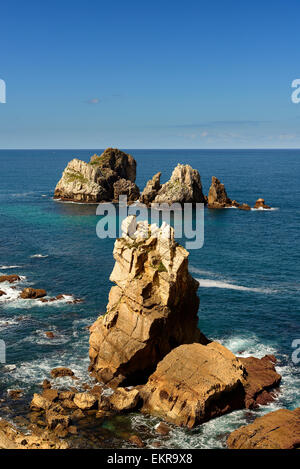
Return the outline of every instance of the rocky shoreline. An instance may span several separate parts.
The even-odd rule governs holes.
[[[236,356],[221,344],[206,338],[197,326],[199,301],[197,294],[198,283],[188,272],[188,252],[174,240],[174,230],[164,223],[161,228],[144,222],[137,223],[135,217],[131,216],[124,220],[122,226],[122,238],[116,240],[114,250],[115,265],[110,279],[117,284],[111,288],[106,314],[98,318],[90,328],[90,371],[93,381],[79,386],[73,371],[62,366],[51,371],[52,381],[62,377],[72,380],[73,384],[61,389],[44,377],[42,392],[35,393],[27,410],[29,420],[24,421],[25,429],[13,427],[9,422],[1,421],[0,430],[0,448],[53,448],[60,449],[84,445],[82,437],[89,427],[94,429],[90,433],[97,439],[97,428],[106,420],[141,412],[159,419],[157,434],[168,435],[173,425],[186,427],[190,429],[209,420],[240,409],[255,409],[261,404],[266,405],[275,399],[281,379],[275,368],[276,358],[270,354],[260,359],[252,357],[244,358]],[[285,411],[280,414],[279,425],[271,417],[259,425],[259,432],[250,426],[236,430],[228,439],[228,448],[247,447],[263,447],[264,433],[272,425],[276,425],[276,436],[275,447],[298,447],[299,420],[297,412]],[[141,435],[130,433],[125,440],[130,445],[143,448],[145,444]],[[291,419],[294,423],[289,445],[285,442],[288,437],[285,430]],[[10,399],[19,399],[23,390],[11,390]],[[34,289],[34,297],[44,295],[43,291]],[[263,435],[253,441],[252,432]],[[17,280],[13,276],[5,279],[12,282]],[[273,444],[270,439],[267,448]]]

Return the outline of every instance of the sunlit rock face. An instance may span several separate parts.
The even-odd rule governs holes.
[[[139,195],[139,190],[135,184],[136,172],[136,162],[132,156],[117,149],[108,148],[99,156],[95,154],[91,158],[89,164],[76,158],[69,162],[62,175],[62,176],[55,189],[54,198],[59,199],[87,203],[95,203],[115,200],[116,195],[129,195],[129,201],[136,200]]]
[[[114,385],[143,384],[162,358],[178,345],[196,342],[209,343],[197,327],[199,300],[197,294],[198,282],[192,278],[188,271],[188,252],[174,241],[174,229],[165,223],[159,228],[146,222],[137,223],[135,216],[129,216],[122,223],[122,238],[116,240],[113,255],[116,262],[110,278],[116,285],[111,288],[106,315],[98,318],[91,328],[90,345],[91,372],[101,381]]]

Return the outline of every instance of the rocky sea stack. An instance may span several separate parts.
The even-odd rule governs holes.
[[[117,284],[110,291],[106,315],[99,317],[91,328],[90,347],[91,371],[99,380],[111,385],[140,384],[145,382],[150,374],[154,371],[159,361],[174,348],[182,344],[197,342],[205,344],[209,342],[197,328],[199,299],[197,295],[198,282],[192,278],[188,271],[188,252],[174,241],[174,230],[168,225],[164,224],[159,228],[146,222],[136,223],[135,216],[130,216],[122,223],[123,237],[116,240],[113,254],[116,262],[110,280]]]
[[[140,201],[148,205],[152,203],[160,203],[158,204],[166,203],[170,205],[173,203],[206,203],[206,199],[203,193],[201,180],[199,172],[191,167],[190,165],[186,165],[178,164],[173,171],[173,172],[169,181],[162,185],[160,183],[160,179],[161,173],[155,174],[151,180],[150,179],[141,195]]]
[[[54,197],[56,199],[86,203],[91,203],[117,201],[119,195],[123,194],[127,195],[129,203],[139,199],[139,190],[135,183],[136,175],[136,161],[132,156],[117,149],[108,148],[100,155],[93,155],[89,163],[76,159],[70,161],[64,171],[62,177],[55,188]]]

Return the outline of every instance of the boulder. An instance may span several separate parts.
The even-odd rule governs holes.
[[[300,449],[300,408],[293,410],[281,409],[267,414],[258,418],[251,424],[241,427],[230,434],[227,440],[227,444],[230,449]]]
[[[156,415],[174,424],[191,428],[214,417],[220,416],[233,410],[242,408],[244,403],[244,390],[243,385],[246,374],[246,370],[240,361],[227,349],[214,341],[207,345],[195,344],[181,345],[173,350],[158,364],[157,368],[141,391],[143,402],[142,411]]]
[[[5,292],[1,290],[0,291],[0,297],[6,295],[6,292]]]
[[[166,423],[162,422],[160,422],[155,428],[156,433],[166,436],[167,435],[170,433],[171,429]]]
[[[112,409],[119,412],[127,411],[135,409],[138,405],[140,400],[139,391],[135,389],[130,390],[126,388],[117,388],[110,398],[109,400],[111,405]]]
[[[274,400],[274,388],[279,386],[281,379],[281,375],[276,372],[274,364],[276,363],[276,358],[271,355],[267,355],[260,359],[254,357],[240,358],[239,359],[242,363],[247,371],[247,375],[244,386],[245,390],[245,407],[251,409],[256,407],[259,405],[265,405]]]
[[[47,292],[43,289],[35,289],[28,287],[21,292],[20,297],[23,299],[33,299],[42,298],[47,295]]]
[[[140,202],[148,206],[149,205],[153,202],[157,194],[161,188],[162,187],[160,182],[161,172],[159,172],[154,175],[152,179],[148,181],[140,197]]]
[[[203,194],[201,180],[199,172],[191,167],[190,165],[186,165],[178,164],[173,171],[170,180],[163,184],[154,199],[153,203],[165,203],[169,204],[176,203],[205,203],[205,198]]]
[[[113,186],[114,194],[113,198],[115,203],[119,201],[119,196],[122,195],[126,195],[128,203],[132,203],[138,200],[140,194],[138,186],[133,182],[129,180],[122,178],[115,182]]]
[[[145,445],[140,437],[136,435],[132,435],[131,437],[130,435],[129,441],[136,446],[140,448],[143,448]]]
[[[51,405],[51,401],[50,401],[45,397],[44,397],[39,394],[35,393],[33,396],[33,398],[30,405],[31,410],[44,410],[48,409]]]
[[[65,415],[61,413],[59,413],[51,409],[50,409],[46,411],[46,419],[47,425],[49,429],[54,429],[59,425],[60,425],[65,428],[69,426],[71,419],[69,415]]]
[[[221,183],[217,178],[213,176],[212,178],[212,182],[209,190],[208,197],[208,208],[221,208],[228,207],[232,206],[232,202],[230,198],[228,197],[224,184]],[[234,202],[237,204],[236,200]]]
[[[58,367],[51,370],[51,376],[54,378],[63,377],[70,376],[68,377],[72,377],[74,376],[74,372],[70,369],[65,367]]]
[[[258,198],[254,206],[255,209],[271,209],[271,207],[266,204],[265,205],[265,200],[262,198]]]
[[[0,283],[5,282],[13,283],[17,281],[20,281],[21,279],[18,275],[14,274],[10,274],[12,275],[4,275],[0,276]]]
[[[117,149],[108,148],[100,155],[93,155],[89,163],[76,159],[70,161],[64,171],[62,177],[55,188],[54,199],[70,200],[78,202],[91,203],[110,201],[114,200],[114,184],[120,179],[128,180],[134,183],[136,176],[136,162],[132,156]],[[129,184],[130,189],[126,189],[131,195],[134,189]]]
[[[88,393],[76,393],[74,397],[74,402],[78,408],[82,410],[86,410],[91,409],[95,406],[97,402],[97,398],[92,394]]]
[[[135,217],[128,217],[122,225],[123,237],[116,240],[113,253],[116,262],[109,280],[117,284],[111,288],[106,314],[98,318],[90,329],[90,370],[97,379],[114,386],[146,383],[147,378],[155,369],[158,362],[176,346],[186,343],[200,342],[205,343],[209,342],[197,328],[199,299],[197,295],[198,282],[192,278],[188,271],[188,252],[174,241],[174,229],[164,223],[160,229],[155,225],[148,226],[147,222],[136,223]]]

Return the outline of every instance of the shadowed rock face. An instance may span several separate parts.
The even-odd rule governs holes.
[[[89,163],[76,159],[69,162],[62,176],[55,189],[54,198],[58,198],[64,200],[69,200],[87,203],[93,203],[105,201],[112,201],[114,198],[114,185],[118,180],[123,179],[130,182],[135,186],[134,182],[136,177],[136,162],[133,157],[117,149],[108,148],[103,152],[101,156],[93,155]],[[118,192],[120,195],[121,186]],[[125,193],[129,190],[127,187]]]
[[[158,365],[156,370],[150,377],[141,394],[144,400],[143,411],[157,415],[172,423],[190,428],[209,419],[243,407],[244,395],[243,383],[246,375],[245,369],[240,361],[227,349],[218,343],[214,342],[207,345],[193,344],[179,346],[169,353]]]
[[[106,315],[99,318],[91,327],[90,346],[91,371],[98,380],[114,386],[145,383],[148,377],[154,370],[158,362],[175,347],[182,344],[196,342],[209,343],[197,328],[199,299],[197,295],[198,282],[191,277],[188,271],[188,252],[174,241],[174,230],[164,223],[160,229],[155,225],[149,226],[147,222],[136,223],[135,217],[130,216],[122,223],[123,238],[116,240],[113,254],[116,261],[110,280],[117,284],[110,291]]]
[[[279,386],[281,379],[281,375],[278,374],[275,369],[276,358],[270,354],[260,359],[254,357],[240,358],[241,363],[243,364],[247,372],[247,376],[245,384],[245,408],[255,408],[259,405],[264,405],[269,403],[274,400],[274,388]]]
[[[140,198],[140,202],[144,204],[149,205],[153,202],[157,194],[161,188],[162,187],[160,183],[161,172],[158,172],[158,173],[154,175],[152,179],[147,182],[146,186],[143,191]]]
[[[157,173],[147,184],[142,194],[140,201],[148,205],[152,203],[166,203],[170,205],[173,203],[206,203],[206,200],[203,194],[201,180],[200,176],[198,171],[194,169],[189,165],[178,164],[173,171],[173,172],[169,181],[162,185],[160,183],[160,173]]]
[[[224,184],[221,183],[217,178],[213,176],[212,179],[212,183],[209,190],[208,197],[208,207],[211,208],[223,208],[227,206],[231,206],[232,205],[232,201],[231,200],[227,195],[227,193]]]
[[[228,447],[232,449],[300,449],[300,408],[293,410],[281,409],[267,414],[262,417],[256,419],[252,424],[244,426],[231,433],[227,440]]]

